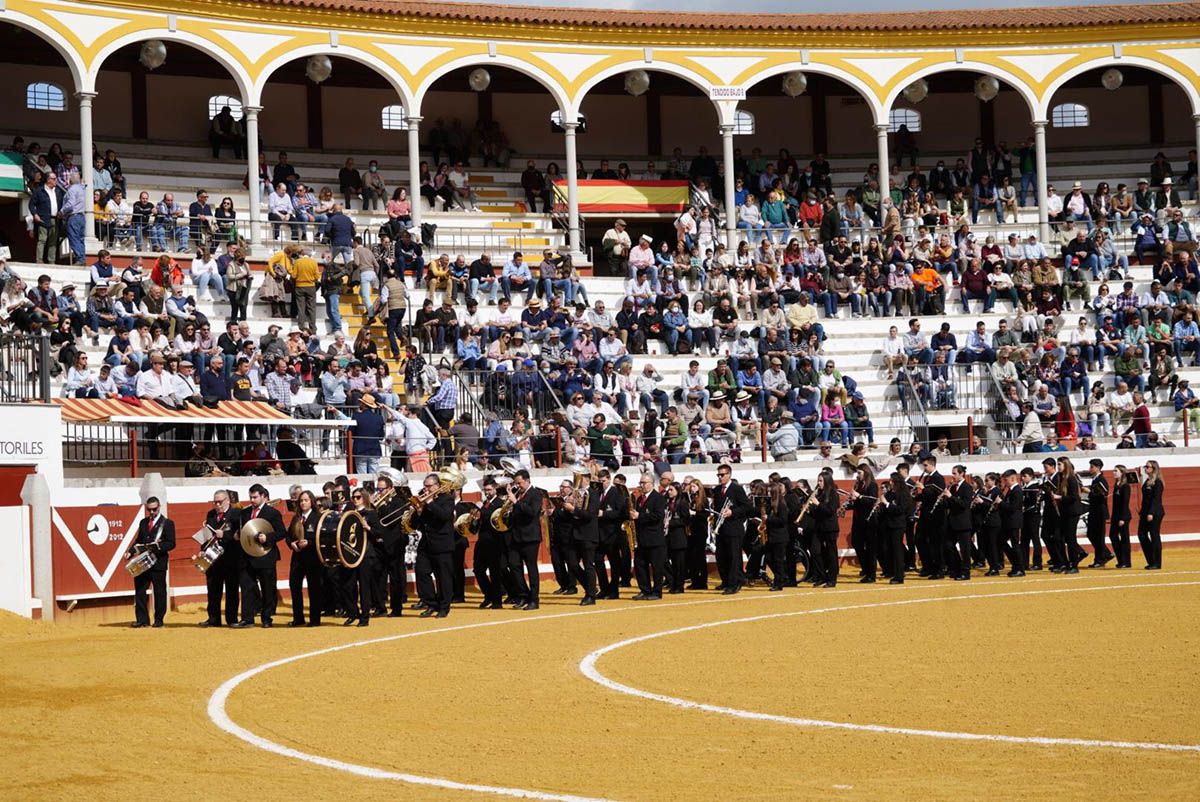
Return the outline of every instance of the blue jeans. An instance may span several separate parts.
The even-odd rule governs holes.
[[[658,406],[660,416],[665,416],[669,398],[666,392],[660,389],[656,389],[651,393],[641,393],[640,398],[641,405],[648,410],[655,404]]]
[[[541,283],[543,295],[547,302],[557,293],[562,293],[565,304],[574,304],[574,292],[573,283],[568,279],[542,279]]]
[[[331,335],[342,330],[342,320],[340,314],[340,293],[327,293],[325,297],[328,332]]]
[[[906,355],[910,357],[916,357],[919,363],[926,364],[931,364],[933,360],[933,355],[932,350],[928,348],[924,348],[919,351],[906,350]]]
[[[1068,212],[1064,212],[1064,219],[1076,222],[1085,221],[1087,225],[1087,232],[1090,236],[1095,227],[1090,215],[1081,215]]]
[[[827,421],[815,421],[812,425],[816,441],[830,441],[830,423]]]
[[[355,474],[361,474],[374,475],[377,473],[380,460],[380,456],[355,456],[354,460]]]
[[[656,291],[659,287],[659,271],[657,265],[651,264],[644,268],[651,287]],[[637,271],[633,265],[630,264],[627,279],[635,279]]]
[[[513,285],[510,277],[501,277],[501,284],[505,298],[511,299]],[[537,284],[531,279],[524,284],[525,299],[526,303],[532,298]],[[517,291],[520,291],[520,286]]]
[[[790,230],[790,226],[785,223],[773,223],[764,225],[762,233],[773,245],[776,241],[772,232],[774,230],[779,230],[783,232],[780,236],[780,244],[787,239],[787,235]]]
[[[1110,270],[1117,264],[1119,264],[1123,276],[1127,278],[1130,276],[1128,256],[1124,255],[1120,255],[1116,260],[1102,256],[1099,256],[1101,270],[1105,273]]]
[[[84,213],[78,213],[66,218],[66,234],[69,242],[73,263],[80,265],[86,264],[85,243],[86,221]]]
[[[353,250],[352,246],[331,246],[331,261],[340,256],[342,257],[342,263],[348,266],[353,262]]]
[[[1036,172],[1030,172],[1028,173],[1022,173],[1020,179],[1020,188],[1018,194],[1020,206],[1026,206],[1026,197],[1032,193],[1035,203],[1037,198],[1036,177]]]
[[[874,316],[888,316],[890,312],[890,305],[892,298],[892,291],[886,291],[881,294],[870,292],[866,296],[869,309]]]
[[[666,342],[669,352],[674,355],[677,351],[677,345],[682,335],[676,328],[667,328],[666,333]],[[684,340],[690,347],[693,343],[691,330],[685,330],[682,334]]]
[[[1174,341],[1174,351],[1175,357],[1180,367],[1183,367],[1183,354],[1191,350],[1194,366],[1200,359],[1200,342],[1196,341],[1185,342],[1184,340],[1175,337]]]
[[[857,424],[851,425],[851,433],[853,437],[861,433],[865,433],[869,444],[873,444],[875,442],[874,431],[872,422],[868,421],[862,424]]]
[[[360,272],[359,282],[360,281],[359,291],[362,302],[368,314],[370,314],[372,302],[372,286],[377,292],[379,288],[379,280],[374,270],[364,270]]]
[[[224,284],[220,275],[216,273],[203,273],[196,280],[196,285],[197,295],[201,295],[206,289],[211,287],[210,295],[216,295],[223,298],[226,294]]]
[[[1090,385],[1088,377],[1085,373],[1078,381],[1068,376],[1063,376],[1060,380],[1060,385],[1062,394],[1069,397],[1073,389],[1079,389],[1082,393],[1086,394]]]
[[[1114,390],[1121,381],[1125,381],[1131,391],[1136,390],[1142,392],[1145,383],[1142,374],[1137,374],[1132,376],[1121,376],[1119,375],[1114,377]]]
[[[736,229],[748,231],[748,241],[753,242],[760,241],[766,232],[765,228],[760,225],[752,226],[746,221],[738,221],[736,225]],[[843,221],[843,226],[846,224]]]
[[[482,288],[487,290],[489,294],[489,302],[494,305],[497,301],[497,298],[500,287],[499,281],[495,279],[486,279],[482,280],[473,278],[468,280],[468,298],[477,298],[480,289]]]

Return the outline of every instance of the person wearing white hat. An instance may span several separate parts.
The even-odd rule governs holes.
[[[627,279],[636,280],[639,274],[644,272],[651,287],[657,287],[659,275],[655,262],[655,256],[652,245],[654,239],[648,235],[643,234],[629,252],[628,259],[628,272]]]
[[[1162,178],[1161,189],[1155,194],[1155,209],[1160,221],[1172,219],[1171,211],[1180,209],[1182,205],[1180,194],[1173,186],[1173,182],[1170,176]]]
[[[1065,220],[1077,222],[1081,221],[1086,222],[1088,235],[1092,232],[1094,225],[1091,215],[1091,198],[1083,191],[1081,182],[1075,181],[1072,186],[1072,191],[1065,201],[1063,211]]]

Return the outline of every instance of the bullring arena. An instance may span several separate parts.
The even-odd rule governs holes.
[[[846,14],[612,10],[392,0],[0,2],[0,145],[0,795],[4,800],[297,798],[623,802],[663,800],[1191,800],[1200,797],[1200,634],[1199,432],[1200,318],[1200,6],[1194,3],[913,10]]]

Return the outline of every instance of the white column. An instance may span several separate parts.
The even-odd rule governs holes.
[[[1196,146],[1198,157],[1200,159],[1200,114],[1194,114],[1193,119],[1195,130]],[[1188,189],[1187,187],[1181,188],[1181,192]],[[1181,193],[1181,199],[1183,196]]]
[[[1043,243],[1048,243],[1050,236],[1050,228],[1048,220],[1047,195],[1046,188],[1048,184],[1046,140],[1045,132],[1047,120],[1033,120],[1035,140],[1036,186],[1038,198],[1038,211],[1039,237]]]
[[[578,187],[576,145],[576,130],[579,123],[571,121],[564,121],[562,125],[565,135],[565,158],[567,171],[568,229],[568,242],[573,261],[582,262],[585,257],[581,249],[579,208],[577,191]]]
[[[726,217],[725,225],[726,231],[726,244],[730,254],[736,252],[737,244],[736,224],[737,220],[735,204],[735,183],[736,175],[734,159],[734,147],[733,140],[734,126],[730,124],[720,125],[720,131],[722,138],[723,161],[725,169],[724,192],[723,203],[725,207]]]
[[[253,106],[243,106],[245,132],[247,145],[246,154],[248,163],[249,223],[249,240],[251,252],[255,251],[261,240],[261,180],[259,174],[259,141],[258,118],[261,107]]]
[[[93,141],[92,104],[97,92],[80,92],[75,95],[79,104],[80,126],[80,145],[77,162],[81,169],[81,181],[85,188],[85,252],[94,252],[100,248],[100,243],[95,237],[95,218],[91,195],[94,186]]]
[[[408,116],[406,120],[408,127],[407,133],[408,141],[409,176],[409,195],[412,213],[412,227],[418,230],[415,239],[419,241],[419,232],[423,208],[423,202],[420,192],[421,181],[420,176],[419,127],[423,118],[419,116]]]
[[[889,181],[890,177],[890,171],[888,141],[888,123],[874,125],[877,141],[877,159],[879,166],[879,187],[881,199],[889,197],[890,193]]]

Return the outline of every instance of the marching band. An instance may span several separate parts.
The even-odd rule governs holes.
[[[540,602],[539,555],[544,544],[549,549],[560,596],[583,594],[580,606],[615,598],[636,577],[638,601],[708,588],[708,556],[713,555],[720,581],[715,589],[728,595],[763,581],[772,592],[803,584],[836,588],[841,568],[840,519],[851,515],[849,542],[860,568],[859,582],[903,584],[907,576],[967,581],[976,569],[1018,578],[1043,568],[1043,543],[1049,572],[1076,574],[1087,553],[1077,543],[1081,519],[1094,560],[1087,568],[1129,568],[1133,488],[1140,487],[1137,534],[1148,569],[1160,569],[1164,482],[1158,462],[1148,459],[1141,473],[1116,465],[1110,487],[1101,459],[1092,459],[1082,474],[1067,457],[1044,459],[1040,474],[1031,467],[974,477],[963,464],[954,466],[948,479],[939,472],[935,455],[919,461],[919,474],[905,461],[879,480],[867,466],[858,467],[850,490],[838,489],[831,468],[821,470],[814,486],[776,474],[742,487],[728,464],[718,466],[717,483],[709,489],[692,476],[678,483],[672,473],[641,475],[629,490],[624,476],[596,466],[579,470],[552,495],[532,485],[530,473],[514,461],[503,465],[503,474],[484,476],[478,503],[461,499],[466,476],[452,467],[425,476],[419,494],[410,493],[403,473],[384,467],[374,482],[353,488],[346,476],[325,485],[322,497],[294,486],[288,507],[294,515],[286,528],[264,485],[252,485],[246,506],[230,491],[218,491],[197,540],[202,548],[191,561],[206,574],[208,601],[205,627],[271,627],[276,605],[275,566],[282,542],[290,553],[291,626],[320,626],[323,616],[340,615],[346,625],[367,626],[372,615],[401,616],[407,600],[407,565],[414,566],[420,617],[447,617],[453,602],[461,601],[468,537],[475,537],[473,571],[482,594],[481,609],[538,610]],[[126,560],[135,581],[136,628],[150,625],[145,592],[154,586],[155,626],[161,626],[166,602],[166,555],[175,545],[174,525],[151,497]]]

